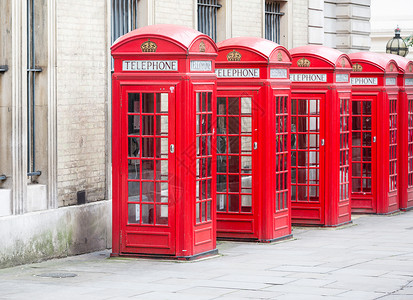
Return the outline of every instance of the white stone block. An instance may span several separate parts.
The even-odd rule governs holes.
[[[353,48],[364,49],[369,49],[371,45],[371,39],[369,36],[363,35],[352,35],[352,46]]]
[[[12,213],[12,194],[11,189],[0,189],[0,217],[5,216],[11,215]]]
[[[320,45],[324,44],[324,32],[323,28],[311,27],[308,28],[309,40],[309,44],[320,44]]]
[[[309,9],[308,11],[309,15],[309,19],[308,24],[310,26],[323,27],[324,25],[324,18],[323,11]]]
[[[337,42],[337,38],[336,34],[329,33],[325,33],[324,36],[324,45],[328,47],[335,48],[336,48]]]
[[[337,5],[332,3],[325,3],[324,6],[324,16],[327,17],[332,18],[336,18],[336,13]]]
[[[308,5],[309,9],[315,9],[322,10],[324,5],[324,1],[322,0],[309,0]]]
[[[37,184],[27,185],[27,212],[31,212],[45,210],[47,209],[47,186],[45,185]]]
[[[337,31],[337,21],[338,20],[334,19],[325,18],[324,21],[324,32],[329,33],[334,33],[334,35]]]

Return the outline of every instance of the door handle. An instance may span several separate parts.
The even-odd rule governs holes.
[[[325,140],[323,139],[321,139],[321,146],[324,146],[325,142]]]
[[[376,141],[376,136],[374,136],[373,139],[373,143],[377,142]]]
[[[174,153],[175,149],[174,148],[174,144],[171,144],[170,147],[170,153]]]
[[[253,147],[254,150],[258,149],[257,148],[257,142],[254,142]]]

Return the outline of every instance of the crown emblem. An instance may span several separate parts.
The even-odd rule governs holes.
[[[141,44],[142,53],[143,52],[156,52],[157,47],[156,43],[153,42],[148,39],[149,40]]]
[[[230,61],[240,61],[241,59],[241,55],[238,51],[234,50],[230,52],[227,55],[227,60]]]
[[[409,64],[409,72],[412,72],[412,68],[413,69],[411,64],[410,66]]]
[[[282,55],[281,51],[279,51],[277,57],[278,61],[282,61]]]
[[[201,52],[205,52],[206,51],[206,47],[204,42],[202,40],[199,45],[199,51]]]
[[[297,66],[300,67],[310,67],[310,63],[311,64],[309,60],[305,58],[302,58],[297,61]]]
[[[346,64],[346,62],[344,58],[343,58],[341,62],[342,67],[344,68]]]
[[[360,64],[356,63],[355,65],[354,63],[352,70],[355,72],[360,72],[364,69],[363,68]]]
[[[390,71],[392,72],[394,68],[394,65],[392,63],[390,66]]]

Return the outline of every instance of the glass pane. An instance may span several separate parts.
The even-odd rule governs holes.
[[[307,100],[303,99],[299,99],[297,102],[297,107],[298,105],[297,110],[298,108],[297,114],[300,115],[307,115]]]
[[[167,136],[168,134],[168,116],[166,115],[157,115],[156,118],[156,135],[163,135]]]
[[[357,177],[361,176],[361,164],[359,163],[353,163],[352,166],[352,174],[353,176],[357,176]]]
[[[364,101],[362,105],[363,107],[363,114],[366,115],[371,115],[371,102],[369,101]]]
[[[140,222],[140,204],[128,204],[128,223],[131,224],[139,224]]]
[[[217,114],[220,115],[225,115],[226,113],[226,98],[224,97],[218,97],[217,100]]]
[[[140,116],[138,115],[129,115],[128,118],[128,134],[131,135],[139,135],[140,131]]]
[[[158,205],[160,204],[156,205],[156,210],[157,214],[156,219],[156,224],[159,225],[168,225],[168,206],[166,205]]]
[[[361,103],[358,101],[353,101],[352,104],[352,114],[355,115],[361,115]]]
[[[361,148],[357,148],[353,147],[352,152],[352,157],[353,161],[361,161]]]
[[[250,137],[241,137],[241,152],[251,152],[252,148],[252,138]]]
[[[197,94],[196,92],[196,112],[200,112],[201,106],[201,99],[199,91]]]
[[[201,93],[202,103],[202,111],[205,112],[206,112],[207,109],[206,94],[207,93],[203,92]]]
[[[371,177],[371,164],[369,163],[366,164],[365,162],[363,165],[363,176],[366,177]]]
[[[229,208],[227,209],[231,212],[238,212],[239,210],[239,195],[237,194],[230,194],[229,197],[229,204],[228,202]]]
[[[196,203],[196,222],[199,223],[200,221],[200,215],[201,203]]]
[[[217,192],[226,192],[227,190],[226,186],[227,180],[227,176],[225,175],[217,175]]]
[[[140,111],[140,97],[139,93],[129,93],[128,96],[128,112],[131,113],[139,113]]]
[[[242,115],[246,115],[251,114],[251,97],[242,97],[241,100],[241,113]]]
[[[207,180],[207,198],[210,199],[211,197],[212,180],[213,179],[208,179],[210,180]]]
[[[154,111],[154,94],[152,93],[142,93],[142,113],[153,113]]]
[[[228,151],[230,153],[239,153],[239,136],[229,136],[228,139],[229,140]]]
[[[361,180],[357,178],[356,179],[352,179],[352,192],[361,192],[361,184],[360,186]]]
[[[217,155],[217,172],[220,173],[226,173],[227,171],[227,167],[226,169],[227,163],[227,158],[228,157],[219,155],[218,157]]]
[[[252,176],[250,175],[246,176],[241,176],[241,184],[242,188],[246,188],[251,189],[252,187]]]
[[[307,149],[307,135],[303,134],[298,134],[300,135],[295,135],[298,137],[297,146],[298,148],[296,149],[303,149],[303,150]]]
[[[217,134],[224,134],[228,133],[226,131],[226,117],[218,117],[217,120]]]
[[[207,201],[207,219],[208,221],[211,220],[211,205],[212,201]]]
[[[154,182],[142,182],[142,202],[153,202],[154,200]]]
[[[241,156],[241,167],[243,171],[243,173],[251,173],[252,165],[252,160],[251,156]]]
[[[142,135],[154,135],[154,116],[144,115],[142,117]]]
[[[229,134],[239,134],[239,118],[237,117],[228,117],[228,122]]]
[[[140,141],[139,137],[133,137],[128,139],[128,156],[131,157],[140,157],[140,148],[139,141]]]
[[[168,113],[168,94],[166,93],[159,93],[157,94],[156,95],[156,112],[159,113]]]
[[[168,180],[168,160],[157,160],[156,163],[156,180],[164,180],[164,181]]]
[[[213,93],[209,92],[207,94],[207,102],[208,104],[207,111],[210,112],[212,111],[212,94]]]
[[[360,130],[361,128],[361,117],[352,117],[352,129],[355,130]]]
[[[168,150],[169,152],[168,145],[168,138],[156,138],[156,158],[168,158]]]
[[[234,97],[229,97],[228,100],[228,114],[231,115],[239,115],[239,102],[238,98]]]
[[[142,204],[142,224],[154,224],[154,205],[152,204]]]
[[[138,181],[128,181],[128,201],[131,202],[139,202],[140,200],[140,182]]]
[[[360,146],[361,144],[361,133],[359,132],[353,132],[352,135],[352,145],[355,146]]]
[[[371,146],[371,133],[369,132],[363,132],[363,145],[366,146]]]
[[[241,200],[242,212],[251,212],[252,210],[252,196],[250,195],[241,195]]]
[[[309,113],[310,115],[314,115],[319,113],[318,100],[316,100],[312,99],[314,100],[309,100]]]
[[[238,173],[240,172],[239,165],[239,156],[237,155],[235,156],[228,156],[228,160],[229,168],[228,172],[231,173]]]
[[[239,184],[239,176],[237,175],[228,175],[228,180],[229,192],[239,192],[240,189]]]
[[[152,160],[143,160],[141,161],[142,165],[142,179],[153,180],[154,178],[154,161]]]
[[[154,156],[154,139],[152,138],[142,138],[142,157],[149,158],[155,157]]]
[[[252,131],[252,118],[250,117],[242,117],[241,120],[241,132],[244,133],[251,133]]]
[[[206,202],[202,202],[202,221],[205,221],[206,219]]]
[[[363,117],[363,129],[367,130],[371,130],[371,117]]]
[[[226,209],[226,194],[217,194],[217,211],[225,211]]]
[[[140,179],[140,160],[128,160],[128,179]]]
[[[363,161],[371,161],[371,148],[363,148]]]

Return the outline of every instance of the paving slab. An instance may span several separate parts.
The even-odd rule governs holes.
[[[352,225],[339,228],[293,228],[294,239],[286,241],[266,244],[234,242],[218,242],[219,255],[212,258],[197,261],[187,262],[134,258],[109,258],[110,250],[101,251],[84,255],[52,260],[0,270],[0,300],[21,299],[86,300],[139,299],[151,300],[220,299],[224,300],[239,299],[300,299],[365,300],[376,299],[413,299],[413,230],[413,211],[391,216],[359,215],[354,218]],[[75,277],[63,278],[53,278],[38,276],[44,274],[75,274]]]

